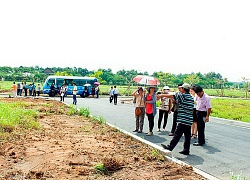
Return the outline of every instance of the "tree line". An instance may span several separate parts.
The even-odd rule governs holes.
[[[179,84],[184,82],[188,83],[192,85],[199,84],[205,88],[220,89],[231,87],[244,87],[244,82],[228,82],[227,78],[223,78],[220,73],[211,72],[204,74],[200,73],[182,74],[173,74],[166,72],[154,72],[152,75],[147,72],[139,72],[133,69],[131,70],[120,70],[115,73],[113,73],[111,69],[102,69],[100,68],[96,71],[89,71],[88,69],[79,67],[69,67],[63,68],[59,67],[43,68],[38,66],[32,67],[24,67],[22,66],[18,67],[14,67],[4,66],[0,68],[0,78],[5,81],[28,82],[38,82],[43,83],[48,76],[45,72],[46,68],[52,71],[54,75],[82,76],[87,76],[96,77],[101,84],[106,85],[124,85],[129,86],[137,84],[132,79],[137,75],[147,75],[152,76],[156,78],[160,81],[160,86],[167,85],[171,87],[175,87]]]

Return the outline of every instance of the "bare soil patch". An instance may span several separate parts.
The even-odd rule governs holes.
[[[122,179],[133,180],[144,179],[148,180],[177,179],[206,179],[194,172],[191,166],[183,166],[172,162],[168,162],[161,153],[151,147],[132,138],[105,124],[103,125],[88,118],[76,115],[71,116],[67,115],[68,108],[58,101],[47,101],[44,99],[20,98],[0,98],[0,101],[10,102],[15,101],[25,101],[30,102],[30,106],[25,108],[34,108],[38,110],[40,115],[37,120],[43,127],[39,130],[32,130],[20,133],[13,131],[10,139],[0,142],[0,179],[89,179]],[[105,171],[98,171],[97,164],[104,164]],[[53,103],[53,106],[44,106],[43,103]]]

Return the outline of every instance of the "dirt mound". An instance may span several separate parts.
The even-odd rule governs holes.
[[[57,101],[47,101],[44,99],[20,98],[2,98],[0,101],[9,102],[20,101],[30,103],[24,108],[30,108],[37,109],[40,114],[38,121],[41,124],[42,128],[38,130],[31,130],[23,132],[12,132],[14,135],[6,141],[0,142],[0,179],[126,179],[130,180],[147,179],[154,179],[158,180],[167,179],[206,179],[192,171],[194,170],[189,166],[182,166],[165,160],[161,153],[154,149],[132,138],[105,124],[102,124],[89,118],[77,115],[66,115],[69,109],[63,104]],[[46,106],[43,104],[52,104],[54,105]]]

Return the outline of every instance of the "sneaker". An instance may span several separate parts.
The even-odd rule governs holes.
[[[193,139],[197,138],[197,135],[194,134],[190,137]]]
[[[142,133],[143,132],[139,130],[138,133]]]
[[[164,132],[167,130],[163,129]]]
[[[160,129],[158,129],[157,132],[160,132]]]
[[[132,132],[138,132],[138,130],[136,129]]]

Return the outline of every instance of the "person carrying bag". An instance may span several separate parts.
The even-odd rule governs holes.
[[[145,93],[142,87],[138,87],[138,89],[133,92],[132,95],[134,96],[135,100],[135,113],[136,123],[136,127],[134,131],[132,132],[135,132],[142,133],[144,121],[145,113],[145,101],[144,99]]]

